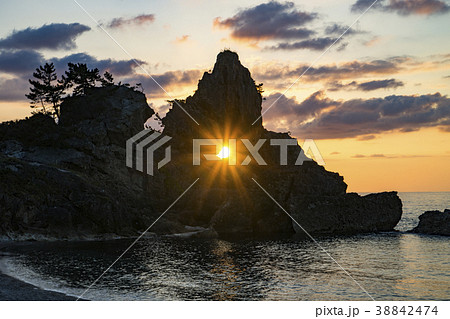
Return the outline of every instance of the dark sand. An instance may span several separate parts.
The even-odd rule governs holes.
[[[0,301],[72,301],[76,300],[76,298],[59,293],[50,291],[43,290],[32,285],[21,281],[6,275],[0,272]]]
[[[77,298],[60,293],[44,290],[37,287],[14,278],[4,274],[0,270],[0,301],[75,301]],[[9,247],[17,244],[13,242],[0,242],[0,258],[2,258],[3,252]]]

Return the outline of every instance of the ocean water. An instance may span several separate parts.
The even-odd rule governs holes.
[[[269,240],[225,240],[219,239],[205,240],[171,237],[156,237],[142,239],[93,286],[84,294],[83,298],[95,300],[370,300],[369,295],[376,300],[450,300],[450,237],[421,235],[404,232],[417,225],[419,215],[427,210],[450,208],[450,193],[399,193],[404,205],[403,217],[397,227],[398,232],[341,237],[326,237],[316,238],[318,242],[338,263],[334,262],[314,241],[289,239]],[[128,246],[132,240],[119,240],[103,242],[72,242],[30,243],[11,248],[12,255],[1,260],[0,267],[5,273],[45,289],[63,292],[75,296],[80,296]],[[347,275],[340,267],[341,265],[351,276]]]

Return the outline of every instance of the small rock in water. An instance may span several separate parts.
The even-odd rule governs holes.
[[[443,212],[439,211],[428,211],[419,216],[419,224],[415,228],[411,230],[411,232],[424,234],[437,235],[450,236],[450,209],[445,209]]]

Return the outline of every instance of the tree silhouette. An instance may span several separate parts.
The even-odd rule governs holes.
[[[73,95],[76,96],[85,95],[88,89],[96,86],[96,81],[100,81],[101,77],[97,68],[92,69],[88,69],[87,65],[82,63],[78,63],[76,64],[72,63],[68,63],[69,70],[65,72],[65,76],[62,76],[64,83],[68,89],[73,87]]]
[[[263,83],[259,83],[261,84],[255,85],[258,93],[259,93],[261,96],[264,91],[263,88]]]
[[[112,74],[107,71],[106,70],[102,78],[100,80],[102,87],[105,87],[114,86],[114,79],[112,75]]]
[[[29,82],[32,86],[29,93],[24,96],[31,100],[30,108],[41,108],[40,113],[51,114],[59,119],[59,109],[65,87],[61,81],[58,81],[56,71],[53,63],[47,63],[43,66],[39,66],[33,74],[33,76],[36,80],[29,79]],[[48,104],[52,110],[47,109]]]
[[[40,108],[40,110],[33,113],[41,113],[54,116],[59,119],[60,113],[60,106],[66,89],[73,88],[72,95],[77,96],[85,95],[89,89],[95,87],[98,81],[104,87],[120,86],[131,87],[128,83],[123,84],[120,82],[115,85],[113,75],[106,70],[103,77],[99,74],[98,68],[90,69],[83,63],[68,63],[68,71],[65,71],[65,75],[62,75],[61,80],[59,80],[53,63],[47,63],[43,66],[39,66],[33,74],[34,79],[28,79],[31,85],[29,93],[24,95],[31,100],[30,108]],[[142,85],[139,83],[131,89],[135,90],[139,89],[143,92]]]
[[[136,83],[136,84],[133,88],[134,90],[138,90],[142,93],[144,93],[144,89],[142,83]]]

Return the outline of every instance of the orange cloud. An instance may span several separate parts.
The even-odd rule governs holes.
[[[176,40],[177,43],[183,43],[188,41],[190,37],[189,35],[182,35],[181,37],[177,37]]]

